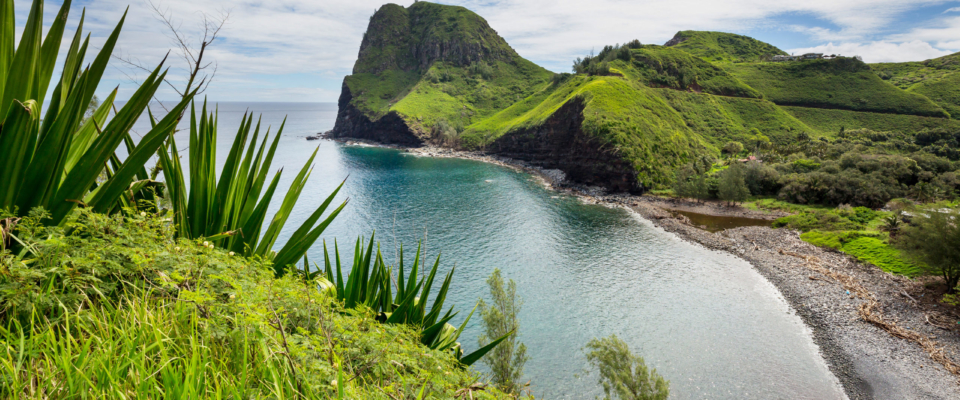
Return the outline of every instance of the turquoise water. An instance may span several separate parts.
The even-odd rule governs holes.
[[[388,260],[393,259],[398,243],[411,247],[424,238],[428,254],[442,252],[441,269],[457,268],[449,298],[465,315],[486,292],[485,278],[496,268],[515,281],[525,302],[521,314],[521,338],[531,358],[524,372],[538,398],[591,398],[602,393],[594,375],[584,372],[588,366],[581,349],[591,338],[616,334],[671,382],[671,398],[727,398],[750,399],[789,398],[830,399],[844,396],[813,343],[810,332],[773,287],[743,260],[682,241],[626,210],[585,204],[576,198],[547,190],[532,176],[502,167],[468,160],[423,158],[388,149],[347,146],[327,141],[307,141],[302,137],[332,128],[336,110],[335,104],[220,104],[221,151],[225,152],[245,108],[264,112],[264,122],[278,126],[285,113],[290,117],[275,163],[286,168],[286,184],[314,150],[318,150],[315,171],[279,244],[339,182],[348,177],[340,198],[351,202],[323,237],[330,243],[337,237],[344,249],[358,237],[375,231]],[[460,340],[468,351],[475,349],[480,319],[475,317]],[[312,260],[322,260],[319,245],[310,251]]]

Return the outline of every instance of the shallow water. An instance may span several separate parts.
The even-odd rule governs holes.
[[[583,204],[579,199],[547,190],[532,176],[506,168],[469,160],[423,158],[388,149],[344,146],[330,141],[307,141],[302,137],[332,128],[336,104],[221,104],[220,109],[220,151],[225,155],[244,108],[265,112],[263,121],[278,126],[284,114],[290,115],[274,168],[286,167],[282,189],[317,148],[316,168],[278,244],[348,175],[340,199],[350,199],[349,205],[323,237],[329,242],[338,237],[343,250],[359,236],[376,232],[388,260],[393,259],[399,241],[411,248],[424,236],[428,254],[442,252],[441,269],[457,268],[448,300],[462,310],[461,319],[486,292],[485,279],[496,268],[515,281],[525,301],[521,315],[521,339],[528,347],[529,361],[524,372],[538,398],[589,398],[602,394],[594,375],[583,373],[588,366],[581,349],[591,338],[617,334],[671,383],[671,398],[828,399],[844,396],[817,351],[809,332],[778,292],[745,261],[686,242],[626,210]],[[468,351],[475,350],[480,320],[476,314],[460,341]],[[312,260],[321,260],[322,247],[317,246],[309,253]],[[187,143],[185,133],[178,136],[182,148]]]
[[[773,221],[753,218],[724,216],[717,216],[684,211],[674,210],[673,213],[686,216],[694,226],[700,227],[710,232],[717,232],[728,229],[751,226],[772,226]]]

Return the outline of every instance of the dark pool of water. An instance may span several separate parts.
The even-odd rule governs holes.
[[[684,211],[674,210],[673,213],[687,217],[693,225],[700,227],[710,232],[717,232],[728,229],[750,226],[772,226],[773,221],[760,219],[741,217],[719,216],[710,215]]]

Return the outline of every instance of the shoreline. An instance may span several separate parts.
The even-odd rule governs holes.
[[[789,214],[781,212],[767,212],[724,206],[718,202],[701,203],[643,195],[605,194],[601,188],[568,184],[561,171],[543,169],[521,161],[475,152],[466,152],[434,147],[410,148],[349,139],[331,139],[345,144],[398,149],[419,156],[468,159],[490,163],[530,173],[551,189],[579,197],[586,202],[626,208],[682,239],[715,250],[729,253],[746,261],[779,290],[791,308],[811,330],[813,339],[829,369],[838,380],[842,389],[850,399],[960,398],[958,377],[946,369],[960,351],[960,336],[956,325],[945,325],[943,314],[937,315],[936,302],[916,302],[926,293],[922,283],[889,274],[872,265],[865,265],[841,253],[825,250],[802,241],[797,232],[766,227],[743,227],[712,233],[689,224],[688,220],[669,211],[684,211],[717,216],[730,216],[770,220]],[[875,311],[867,317],[877,316],[881,322],[866,321],[862,310],[868,303]],[[896,337],[891,327],[898,329],[914,332],[910,338]],[[947,356],[938,362],[930,357],[937,349]],[[850,282],[858,285],[851,295]]]

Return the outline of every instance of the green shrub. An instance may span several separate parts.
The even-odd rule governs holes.
[[[814,230],[831,231],[859,230],[864,228],[863,224],[851,220],[843,217],[834,211],[827,211],[818,210],[811,212],[805,212],[777,219],[773,224],[774,229],[784,227],[805,232]]]

